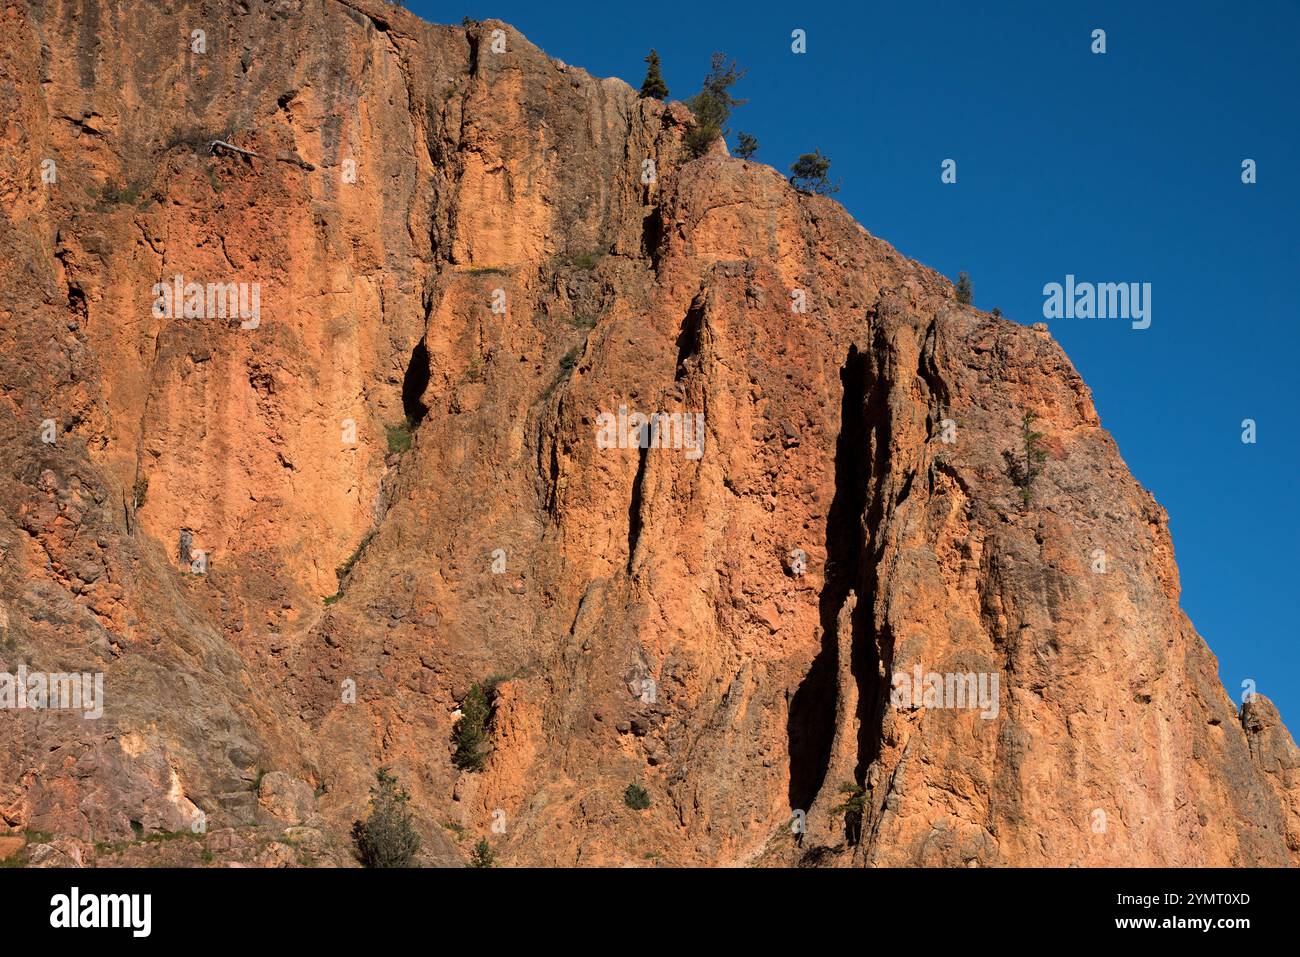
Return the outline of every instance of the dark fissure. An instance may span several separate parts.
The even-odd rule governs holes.
[[[791,702],[787,731],[790,762],[789,797],[792,809],[808,809],[822,785],[827,772],[834,735],[837,698],[838,646],[837,617],[848,594],[859,583],[863,544],[862,517],[865,509],[868,468],[866,405],[867,357],[852,346],[841,372],[842,390],[841,424],[835,454],[835,492],[827,517],[825,540],[827,559],[819,605],[822,647]],[[855,617],[870,613],[860,594]]]
[[[884,701],[882,696],[890,681],[879,678],[880,649],[884,647],[887,660],[892,660],[892,635],[876,632],[874,611],[879,587],[879,571],[883,549],[879,536],[886,522],[886,505],[892,508],[906,499],[912,487],[914,473],[909,471],[895,500],[891,502],[885,483],[891,473],[890,449],[893,426],[888,399],[888,387],[873,368],[867,368],[863,402],[864,430],[863,458],[870,456],[868,467],[869,476],[856,573],[857,604],[853,618],[853,639],[850,669],[858,689],[857,713],[858,727],[856,782],[862,784],[869,766],[879,754]]]
[[[423,339],[414,348],[403,379],[402,395],[403,409],[408,423],[413,427],[418,426],[428,412],[428,408],[421,399],[430,381],[429,355]]]
[[[642,503],[642,489],[647,463],[648,442],[644,440],[644,435],[640,444],[638,466],[632,488],[632,493],[629,509],[628,546],[628,569],[630,572],[634,554],[642,529],[641,507]]]
[[[702,295],[697,295],[691,304],[686,315],[683,319],[676,342],[677,356],[675,380],[680,382],[686,375],[686,362],[699,352],[704,316],[704,299]]]

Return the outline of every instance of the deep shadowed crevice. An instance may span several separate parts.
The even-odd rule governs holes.
[[[414,349],[403,379],[402,398],[404,412],[411,427],[418,426],[428,412],[428,408],[421,399],[430,381],[430,370],[429,355],[424,340],[421,340]]]
[[[704,313],[705,294],[699,294],[693,300],[683,321],[676,341],[677,357],[675,380],[680,381],[686,376],[686,361],[699,352]]]
[[[469,57],[468,72],[470,76],[476,76],[478,72],[479,62],[479,53],[480,37],[477,31],[467,29],[465,34],[469,49]]]
[[[879,755],[884,689],[890,684],[879,679],[880,649],[885,647],[887,660],[892,660],[892,634],[876,632],[874,611],[879,587],[879,572],[884,545],[879,536],[886,523],[886,507],[895,508],[909,497],[915,475],[910,470],[904,477],[901,488],[892,501],[885,486],[893,467],[890,456],[893,426],[888,397],[888,388],[875,369],[868,369],[863,410],[865,425],[862,455],[871,479],[865,484],[866,496],[862,543],[855,587],[859,596],[852,623],[854,636],[850,669],[858,690],[856,714],[858,731],[855,782],[863,783],[868,767]]]
[[[859,585],[864,537],[862,522],[869,474],[867,405],[867,357],[852,346],[840,375],[843,389],[840,425],[835,457],[835,492],[827,517],[825,542],[827,557],[823,589],[818,603],[823,645],[791,702],[787,728],[790,763],[789,801],[792,809],[808,809],[824,782],[835,732],[838,659],[837,617],[850,590]],[[870,606],[860,595],[854,618],[869,614]]]
[[[633,482],[631,499],[629,508],[628,547],[628,569],[630,573],[633,558],[642,528],[641,510],[643,493],[642,491],[647,462],[648,442],[640,441],[638,468]]]
[[[659,263],[659,249],[664,233],[664,221],[660,210],[657,206],[643,219],[642,238],[642,254],[651,259],[653,267],[657,270]]]

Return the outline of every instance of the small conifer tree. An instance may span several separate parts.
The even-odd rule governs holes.
[[[494,685],[490,682],[486,687],[476,683],[470,689],[461,705],[461,717],[454,730],[455,752],[453,759],[457,767],[470,771],[479,771],[483,769],[489,752],[488,741],[488,728],[491,718],[492,710],[490,697],[494,691]]]
[[[733,59],[729,64],[724,53],[716,52],[712,54],[710,71],[705,79],[701,91],[689,100],[687,104],[694,115],[695,125],[684,138],[685,144],[693,156],[703,156],[714,141],[727,134],[726,124],[734,108],[746,102],[731,96],[731,87],[743,77],[746,71],[739,69]]]
[[[376,772],[377,786],[371,788],[371,813],[365,821],[357,820],[352,826],[352,836],[356,857],[363,866],[373,868],[410,867],[422,843],[414,828],[412,816],[406,806],[410,795],[398,785],[398,779],[384,766]]]
[[[1042,471],[1042,464],[1046,458],[1046,452],[1039,447],[1038,443],[1043,438],[1043,434],[1033,430],[1032,425],[1037,416],[1033,411],[1026,411],[1022,417],[1022,431],[1023,459],[1020,472],[1020,485],[1023,504],[1027,509],[1032,499],[1032,482]]]
[[[959,272],[958,281],[956,287],[956,298],[959,303],[968,305],[972,303],[973,299],[973,292],[971,282],[967,272]]]
[[[828,174],[831,163],[829,159],[821,154],[818,149],[811,153],[802,154],[790,168],[791,173],[790,182],[797,189],[821,195],[827,195],[838,191],[838,184],[832,184],[828,178]]]
[[[661,73],[660,57],[653,48],[645,59],[647,66],[647,71],[640,90],[639,97],[666,100],[670,92]]]
[[[482,838],[477,844],[471,854],[470,862],[470,866],[476,868],[489,868],[494,866],[495,860],[494,855],[486,838]]]

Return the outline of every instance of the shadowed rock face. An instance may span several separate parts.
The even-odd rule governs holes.
[[[0,440],[10,453],[0,474],[0,670],[104,673],[104,717],[28,709],[0,712],[0,815],[10,830],[49,831],[64,842],[45,858],[142,863],[141,835],[199,829],[167,862],[346,863],[348,824],[363,813],[376,767],[389,764],[412,795],[428,863],[459,863],[480,835],[513,864],[1282,865],[1300,855],[1298,752],[1271,705],[1259,698],[1238,718],[1208,650],[1183,613],[1165,513],[1131,477],[1078,375],[1050,336],[957,304],[951,284],[870,235],[831,200],[797,193],[772,168],[717,153],[689,162],[681,144],[690,114],[550,59],[504,23],[434,27],[378,0],[187,2],[16,0],[0,13],[0,247]],[[258,285],[258,317],[165,314],[154,286],[184,282]],[[462,772],[451,760],[458,701],[496,677],[486,767]],[[659,429],[662,448],[603,447],[619,411],[704,416]],[[1023,497],[1021,418],[1028,410],[1047,458]],[[939,674],[939,698],[900,694],[897,674]],[[622,800],[629,782],[645,786],[652,805],[636,812]],[[182,533],[207,565],[181,566]]]

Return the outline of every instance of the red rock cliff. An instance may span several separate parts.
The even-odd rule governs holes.
[[[11,831],[51,831],[59,857],[141,862],[140,836],[203,827],[170,861],[341,862],[377,766],[390,765],[413,794],[428,863],[458,863],[482,835],[505,863],[536,864],[1281,865],[1300,854],[1296,747],[1265,700],[1239,714],[1217,679],[1215,660],[1183,613],[1165,513],[1129,474],[1076,371],[1050,336],[956,303],[951,283],[870,235],[831,200],[798,193],[772,168],[717,153],[691,162],[681,146],[691,116],[549,58],[503,22],[434,27],[378,0],[11,0],[0,7],[0,248],[0,434],[9,453],[0,480],[0,661],[6,669],[105,673],[104,717],[25,711],[0,712],[0,816]],[[602,448],[601,430],[620,410],[703,415],[703,449]],[[256,320],[158,314],[156,283],[257,284]],[[455,767],[451,738],[467,689],[494,676],[491,753],[480,772]],[[893,675],[996,677],[987,706],[897,698]],[[1026,410],[1047,455],[1025,501],[1019,468]],[[645,786],[652,806],[635,812],[622,799],[629,782]],[[181,563],[181,533],[207,567]]]

